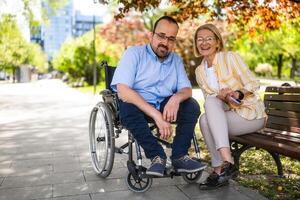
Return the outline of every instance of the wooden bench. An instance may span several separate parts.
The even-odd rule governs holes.
[[[278,175],[281,177],[283,176],[282,164],[280,160],[280,154],[295,159],[300,160],[300,87],[280,86],[282,87],[267,87],[265,91],[264,102],[266,108],[266,112],[268,116],[266,127],[261,131],[240,136],[230,136],[231,151],[236,164],[238,167],[241,154],[248,149],[254,147],[268,151],[274,159],[277,166]]]
[[[75,81],[72,85],[72,87],[83,87],[84,85],[85,77],[82,77],[78,79],[77,78],[76,83]]]

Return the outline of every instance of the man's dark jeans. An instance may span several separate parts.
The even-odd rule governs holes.
[[[157,155],[166,160],[166,155],[161,145],[157,141],[150,131],[147,120],[148,117],[137,107],[135,105],[123,102],[119,99],[119,104],[121,121],[122,125],[126,127],[133,135],[136,140],[143,148],[147,158],[152,159]],[[195,99],[190,98],[181,103],[178,111],[176,125],[177,123],[176,131],[176,135],[173,141],[173,146],[171,159],[177,159],[187,154],[189,148],[191,144],[191,140],[193,136],[196,123],[200,114],[200,109],[199,105]],[[167,97],[161,104],[160,112],[162,112],[164,108],[170,97]]]

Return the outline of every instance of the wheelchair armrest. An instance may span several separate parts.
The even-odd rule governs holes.
[[[100,95],[104,96],[111,95],[113,92],[111,90],[107,89],[103,90],[100,92]]]

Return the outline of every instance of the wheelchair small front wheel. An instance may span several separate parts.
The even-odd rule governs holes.
[[[202,175],[202,171],[203,173],[202,169],[201,171],[190,173],[186,173],[182,174],[183,179],[188,183],[195,183],[199,180]]]
[[[143,178],[137,177],[139,178],[135,178],[131,172],[128,172],[128,173],[125,180],[126,184],[130,190],[134,192],[141,193],[145,192],[151,187],[152,183],[152,178],[148,177]]]
[[[111,110],[109,108],[105,103],[99,102],[93,109],[90,116],[89,129],[89,133],[90,149],[92,160],[93,167],[98,176],[105,178],[110,174],[113,166],[114,160],[114,153],[115,143],[114,130]]]

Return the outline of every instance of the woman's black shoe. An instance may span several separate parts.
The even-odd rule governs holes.
[[[222,186],[230,184],[229,183],[229,179],[236,178],[238,174],[238,170],[236,166],[233,164],[229,162],[225,161],[223,164],[222,169],[220,174],[218,174],[214,172],[208,177],[205,183],[200,183],[199,188],[199,189],[204,190],[208,190],[215,189]]]
[[[229,162],[225,161],[223,164],[222,169],[220,174],[220,178],[221,177],[228,180],[228,179],[235,178],[238,176],[238,168],[233,164]]]
[[[200,183],[199,185],[199,189],[202,190],[212,190],[220,187],[226,185],[230,184],[229,183],[228,178],[227,180],[222,177],[218,174],[214,172],[211,174],[210,174],[208,178],[207,178],[205,183]]]

